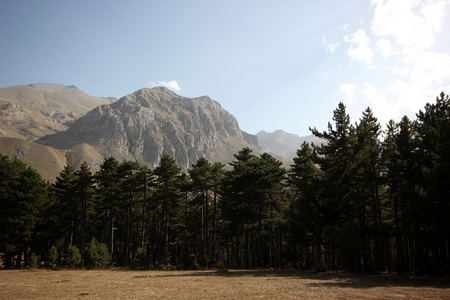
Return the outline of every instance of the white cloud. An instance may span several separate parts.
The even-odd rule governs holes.
[[[391,119],[397,119],[397,116],[393,116],[399,112],[392,103],[388,103],[386,99],[386,94],[378,90],[373,84],[365,82],[365,87],[362,93],[369,100],[370,106],[381,125],[385,125]]]
[[[338,42],[334,43],[330,42],[329,43],[325,34],[322,38],[322,41],[323,45],[326,45],[325,50],[328,52],[334,53],[334,52],[340,45],[340,43]]]
[[[434,34],[441,30],[443,21],[445,17],[445,7],[449,2],[445,0],[427,0],[423,1],[419,0],[373,0],[371,4],[376,6],[370,30],[378,36],[382,37],[393,36],[398,44],[402,46],[407,53],[413,53],[430,48],[435,43]]]
[[[340,43],[338,42],[336,43],[329,43],[326,47],[326,51],[328,51],[332,53],[339,47]]]
[[[450,83],[450,53],[436,53],[433,48],[437,33],[443,28],[444,20],[448,11],[446,7],[450,2],[446,0],[371,0],[375,10],[371,25],[370,32],[379,38],[376,44],[376,49],[384,59],[395,56],[396,60],[385,61],[381,68],[390,72],[394,79],[388,85],[382,85],[381,81],[375,84],[366,82],[362,93],[369,101],[374,113],[378,117],[381,124],[386,124],[390,119],[394,119],[398,122],[404,114],[413,119],[418,111],[422,109],[427,102],[434,102],[435,97],[442,91],[449,93]],[[380,60],[377,65],[384,62]]]
[[[353,35],[350,41],[351,45],[348,51],[348,56],[351,58],[356,60],[361,63],[367,64],[371,64],[373,60],[373,52],[370,46],[370,39],[366,34],[364,29],[358,29]]]
[[[354,100],[356,86],[351,84],[340,84],[339,87],[339,91],[345,94],[346,94],[348,100],[346,104],[351,104]]]
[[[415,115],[419,110],[423,110],[424,106],[427,102],[432,103],[438,94],[443,90],[450,88],[450,85],[444,86],[442,90],[428,89],[420,86],[411,81],[397,80],[385,89],[378,88],[374,85],[366,82],[365,87],[362,93],[368,100],[375,116],[377,117],[381,125],[386,125],[390,119],[394,119],[398,123],[405,114],[411,119],[415,119]]]
[[[393,54],[393,47],[390,40],[386,39],[379,39],[377,43],[377,47],[381,54],[384,58],[387,58]]]
[[[158,81],[157,83],[151,82],[151,85],[154,86],[162,86],[172,90],[178,91],[182,90],[181,89],[177,81],[175,80],[171,81]]]
[[[442,54],[431,52],[427,52],[422,55],[415,60],[411,73],[411,80],[418,86],[422,88],[427,89],[431,88],[435,86],[439,87],[446,83],[450,83],[450,55],[446,54]]]

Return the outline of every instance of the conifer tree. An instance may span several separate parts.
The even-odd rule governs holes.
[[[75,198],[75,181],[76,179],[75,172],[72,166],[66,165],[51,187],[51,192],[54,196],[56,200],[55,207],[55,213],[57,216],[57,224],[60,231],[60,235],[64,236],[65,246],[66,247],[71,244],[73,244],[78,240],[76,236],[78,232],[77,226],[79,218],[78,213],[79,211],[78,204]]]
[[[362,243],[361,253],[363,261],[363,267],[367,273],[373,269],[377,271],[384,271],[386,267],[385,264],[383,231],[382,208],[380,193],[381,177],[381,148],[379,140],[379,136],[381,132],[381,127],[369,107],[363,113],[359,123],[355,127],[355,139],[354,160],[352,164],[352,172],[354,177],[352,185],[353,194],[355,199],[354,204],[356,211]],[[370,240],[373,240],[374,246],[374,264],[372,265],[370,256],[371,250]],[[372,228],[373,236],[367,235],[369,226]]]
[[[123,246],[123,262],[125,266],[129,266],[134,252],[137,248],[139,239],[137,221],[138,215],[136,212],[139,202],[139,198],[140,194],[137,174],[140,168],[138,161],[124,161],[119,165],[118,172],[118,178],[120,178],[119,185],[119,202],[121,218],[118,220],[117,227],[119,232],[120,230]]]
[[[422,257],[421,261],[427,263],[420,268],[422,272],[450,272],[450,266],[448,262],[450,256],[450,251],[448,245],[450,241],[450,222],[449,220],[450,212],[450,101],[449,96],[442,92],[436,99],[436,103],[430,104],[426,104],[424,111],[420,111],[417,115],[417,126],[419,150],[418,159],[421,163],[421,175],[423,179],[419,183],[424,193],[422,199],[417,205],[417,217],[421,220],[420,224],[417,228],[417,234],[424,238],[422,242],[423,248],[417,251]]]
[[[322,256],[321,251],[323,235],[323,229],[327,220],[324,220],[323,203],[319,184],[321,180],[321,170],[314,164],[315,156],[313,150],[307,142],[304,142],[299,150],[297,150],[297,156],[293,158],[294,163],[291,167],[289,175],[289,184],[293,189],[292,191],[293,199],[290,203],[290,209],[288,215],[288,223],[290,231],[294,264],[297,265],[298,255],[297,247],[302,245],[308,247],[306,251],[309,251],[309,247],[313,247],[316,251],[315,256],[315,266],[317,271],[323,270]]]
[[[174,253],[179,244],[176,238],[179,233],[184,231],[184,225],[180,203],[182,198],[179,186],[179,177],[181,169],[176,164],[175,160],[166,154],[162,158],[159,166],[154,171],[155,177],[155,191],[154,193],[155,199],[159,204],[159,217],[160,223],[158,233],[158,238],[156,250],[157,264],[165,264],[169,263],[169,257],[172,253],[172,258],[175,259],[179,257]],[[177,264],[174,260],[172,264]],[[169,249],[171,245],[173,246]]]
[[[43,210],[48,200],[47,185],[42,179],[38,172],[21,161],[17,159],[10,160],[7,156],[0,155],[0,251],[2,254],[2,258],[6,267],[12,267],[15,262],[15,267],[21,267],[23,261],[27,261],[31,253],[30,249],[36,246],[37,234],[37,228],[43,221]],[[40,251],[43,249],[34,249]]]
[[[88,166],[87,162],[83,162],[80,166],[79,170],[74,173],[76,178],[75,183],[75,200],[78,204],[80,220],[79,228],[80,232],[80,247],[81,251],[83,251],[88,242],[88,231],[91,226],[91,217],[93,213],[94,191],[94,178],[89,166]]]
[[[199,202],[200,211],[199,242],[199,251],[198,256],[203,257],[209,254],[209,212],[210,200],[209,191],[212,186],[212,167],[210,162],[206,158],[202,157],[198,159],[196,164],[193,164],[191,169],[189,170],[189,174],[192,181],[192,192],[197,196],[194,196],[195,199],[199,199],[195,202]]]
[[[113,261],[114,251],[115,249],[114,238],[116,227],[116,223],[121,213],[119,205],[120,203],[120,190],[119,186],[120,180],[118,171],[119,167],[119,162],[113,157],[105,158],[99,169],[95,175],[95,179],[97,187],[96,190],[96,203],[95,208],[98,222],[96,228],[95,234],[102,237],[104,241],[107,241],[109,247],[111,263]]]
[[[334,128],[331,123],[328,123],[328,131],[320,132],[315,128],[310,130],[315,136],[325,140],[324,144],[314,147],[318,154],[316,161],[323,173],[322,191],[323,195],[324,217],[328,221],[324,229],[332,254],[338,249],[332,249],[338,247],[345,258],[344,264],[347,269],[356,271],[360,271],[360,267],[361,240],[358,228],[354,226],[355,214],[351,186],[353,179],[352,167],[354,156],[355,142],[354,129],[350,124],[350,118],[343,103],[339,103],[338,107],[333,113]]]

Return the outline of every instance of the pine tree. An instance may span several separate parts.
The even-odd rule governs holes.
[[[352,169],[354,157],[355,142],[354,129],[350,124],[350,118],[343,103],[339,103],[338,107],[333,113],[334,128],[331,123],[328,123],[328,131],[320,132],[315,128],[311,130],[314,135],[326,141],[321,146],[315,146],[315,150],[318,154],[315,161],[320,167],[323,173],[322,192],[323,197],[324,217],[328,222],[324,228],[325,236],[330,247],[329,251],[334,253],[339,249],[343,255],[343,263],[345,268],[359,272],[361,269],[360,258],[362,243],[359,228],[355,226],[354,194],[351,188],[354,179]]]
[[[119,166],[119,162],[113,157],[105,158],[105,159],[101,165],[99,171],[96,172],[95,179],[97,185],[96,192],[96,201],[95,208],[98,222],[96,226],[97,229],[95,234],[103,237],[103,240],[108,242],[110,254],[110,261],[113,262],[115,247],[114,239],[116,227],[116,223],[121,213],[119,205],[120,203],[120,188],[119,186],[120,180],[118,172]]]
[[[380,193],[381,177],[381,148],[379,140],[379,136],[381,132],[381,127],[369,107],[363,112],[363,116],[355,128],[355,136],[356,140],[354,152],[354,160],[351,168],[354,175],[354,180],[352,186],[355,199],[354,204],[358,217],[360,233],[362,244],[361,254],[363,259],[363,265],[366,272],[370,272],[373,268],[377,271],[384,271],[386,268],[385,264],[383,231],[382,208]],[[369,243],[369,239],[373,239],[374,247],[374,255],[375,261],[372,266],[370,254],[371,252],[371,247]],[[372,228],[373,236],[367,235],[369,226]]]
[[[200,233],[199,250],[198,257],[204,257],[205,255],[209,255],[209,220],[210,200],[209,191],[212,186],[212,167],[210,162],[206,158],[202,157],[198,159],[196,164],[193,164],[191,169],[189,169],[189,174],[192,181],[192,192],[194,192],[194,198],[198,199],[200,210]]]
[[[140,188],[137,175],[140,168],[138,161],[124,161],[119,165],[118,172],[118,178],[120,178],[119,185],[119,204],[121,216],[117,223],[118,230],[122,233],[121,237],[123,245],[123,262],[125,266],[129,266],[134,252],[139,244],[138,228],[137,223],[138,215],[136,212],[139,202],[139,197],[140,195],[139,190]]]
[[[216,261],[216,248],[218,225],[218,219],[220,215],[218,207],[218,199],[221,189],[221,184],[223,180],[224,176],[224,164],[217,162],[212,165],[212,178],[213,200],[213,204],[212,237],[212,248],[211,252],[212,254],[211,258],[213,265]]]
[[[418,225],[418,234],[422,237],[423,249],[418,249],[423,264],[420,269],[424,272],[440,272],[444,273],[450,271],[450,265],[448,262],[450,257],[450,253],[448,245],[450,240],[450,222],[449,220],[450,212],[450,101],[449,96],[442,93],[436,99],[436,104],[427,104],[424,109],[417,114],[417,126],[419,150],[418,159],[421,163],[421,175],[424,179],[420,181],[420,186],[423,190],[423,196],[421,200],[417,205],[418,217],[420,221]]]
[[[15,267],[21,267],[23,261],[27,261],[29,257],[31,248],[36,248],[37,229],[43,221],[43,211],[49,200],[47,190],[47,185],[38,172],[21,161],[17,159],[10,160],[7,156],[0,155],[0,239],[0,250],[5,267],[12,267],[14,263],[13,259],[16,257],[15,262]],[[43,249],[34,249],[40,251]]]
[[[162,158],[159,166],[154,171],[155,177],[155,199],[159,204],[159,219],[160,223],[158,233],[158,238],[156,250],[156,258],[158,264],[165,264],[169,263],[169,257],[172,253],[173,264],[176,264],[177,255],[175,255],[175,250],[179,245],[177,239],[176,241],[177,234],[184,231],[184,227],[180,202],[182,198],[181,195],[179,181],[180,169],[176,164],[175,160],[166,154]]]
[[[78,233],[77,225],[79,221],[79,210],[78,203],[75,199],[75,172],[72,166],[68,165],[67,164],[56,179],[55,183],[53,183],[50,190],[56,200],[55,207],[55,213],[57,217],[56,224],[56,228],[59,229],[59,235],[64,237],[65,242],[64,244],[66,248],[69,244],[73,244],[78,240],[76,236]]]
[[[276,267],[280,265],[279,254],[280,250],[279,219],[280,208],[283,197],[283,182],[286,171],[282,167],[282,163],[268,154],[264,154],[259,157],[252,155],[250,149],[244,148],[234,157],[238,160],[231,163],[233,169],[226,173],[223,191],[223,198],[220,205],[225,223],[225,231],[228,238],[234,240],[238,247],[243,247],[244,255],[244,267],[258,267],[269,266]],[[244,244],[240,246],[242,240]]]
[[[315,154],[309,144],[304,142],[299,150],[297,150],[297,156],[293,158],[294,163],[289,174],[289,184],[292,188],[293,199],[290,203],[288,214],[288,223],[291,235],[291,239],[294,264],[296,266],[298,258],[298,254],[297,247],[301,245],[306,246],[308,252],[310,246],[316,250],[315,259],[315,265],[317,272],[324,269],[322,261],[321,249],[323,242],[323,230],[326,221],[324,218],[323,206],[319,184],[321,180],[321,170],[314,164]]]
[[[75,184],[74,188],[75,194],[75,200],[78,204],[80,220],[79,219],[80,225],[80,248],[83,252],[86,245],[87,245],[88,237],[89,232],[88,231],[91,226],[91,217],[93,213],[94,191],[94,178],[86,161],[80,165],[80,170],[75,172]]]

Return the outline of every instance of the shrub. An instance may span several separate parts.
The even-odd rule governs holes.
[[[195,255],[191,254],[189,255],[185,254],[182,258],[181,264],[180,264],[176,267],[181,270],[197,270],[201,269],[201,267],[199,263],[197,262],[197,258]]]
[[[130,264],[130,269],[135,270],[146,270],[150,268],[151,261],[151,257],[147,255],[147,252],[145,248],[138,248],[137,252],[135,256],[132,260]]]
[[[94,237],[93,237],[88,247],[86,247],[83,254],[83,258],[85,259],[86,265],[96,267],[98,263],[99,259],[99,254],[98,252],[99,244],[96,238]]]
[[[27,262],[27,266],[31,268],[36,268],[38,265],[38,256],[34,253],[33,253],[28,257]]]
[[[98,257],[99,259],[98,263],[101,264],[102,268],[107,264],[109,263],[110,259],[110,254],[107,245],[104,243],[100,243],[98,249]]]
[[[66,258],[66,264],[73,267],[76,265],[80,264],[81,260],[81,255],[78,248],[75,246],[69,245],[69,246],[66,251],[66,255],[65,260]]]
[[[56,266],[58,259],[58,252],[56,247],[54,246],[52,246],[49,250],[48,254],[47,255],[47,263],[50,267],[54,268]]]

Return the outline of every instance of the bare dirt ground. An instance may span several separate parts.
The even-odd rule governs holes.
[[[379,275],[359,275],[344,273],[325,273],[286,271],[254,270],[227,270],[185,271],[141,271],[117,270],[54,270],[38,269],[34,270],[0,270],[0,299],[447,299],[450,299],[450,277],[427,277],[413,278],[405,276]]]

